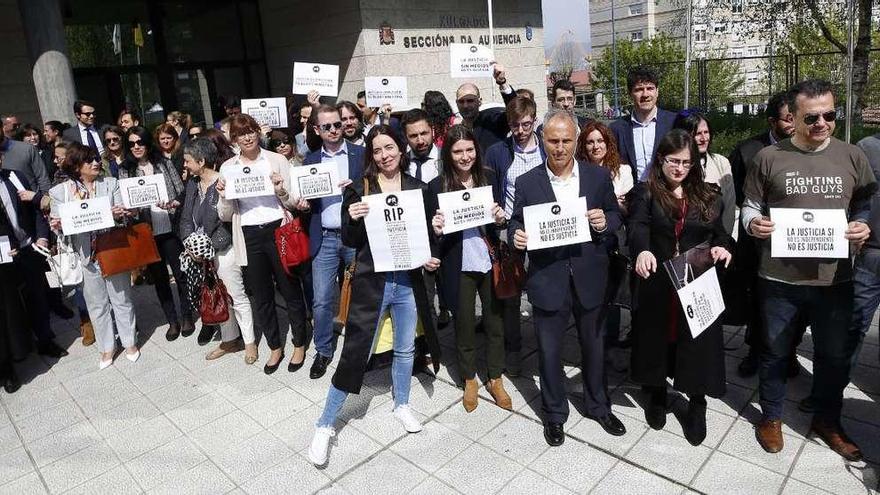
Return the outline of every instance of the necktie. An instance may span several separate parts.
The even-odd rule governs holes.
[[[93,149],[96,155],[100,154],[99,148],[93,135],[93,127],[88,127],[90,128],[86,128],[86,134],[88,143],[87,143],[89,147]]]
[[[416,172],[414,176],[418,180],[422,181],[422,167],[429,158],[428,156],[422,157],[418,156],[414,156],[412,161],[416,166]]]

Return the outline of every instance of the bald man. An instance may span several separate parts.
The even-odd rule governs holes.
[[[505,139],[509,130],[506,117],[505,109],[501,107],[481,110],[482,101],[479,88],[473,83],[468,82],[461,85],[456,92],[456,104],[462,119],[462,123],[473,130],[480,148],[480,153],[484,156],[487,149],[492,145]],[[493,76],[502,96],[505,105],[516,96],[516,92],[507,82],[505,68],[500,64],[494,63],[493,68]]]
[[[572,113],[562,109],[552,109],[545,118],[543,140],[546,157],[543,163],[520,176],[516,181],[513,212],[509,224],[509,233],[517,250],[526,250],[529,236],[539,234],[525,230],[523,211],[526,206],[580,199],[586,201],[591,240],[587,242],[529,251],[527,291],[533,310],[533,319],[540,354],[539,367],[545,440],[552,446],[562,445],[565,437],[563,426],[569,415],[562,358],[564,342],[569,320],[573,315],[577,331],[582,360],[583,393],[586,416],[598,422],[607,433],[616,436],[625,435],[625,425],[612,413],[605,383],[603,339],[598,323],[599,315],[604,299],[608,268],[608,251],[614,247],[616,233],[622,222],[610,175],[604,168],[576,161],[574,157],[578,128]]]

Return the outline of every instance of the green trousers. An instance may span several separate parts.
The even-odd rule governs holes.
[[[504,368],[504,336],[501,301],[494,297],[492,287],[492,271],[487,273],[469,272],[461,272],[459,287],[459,297],[455,319],[455,328],[459,367],[463,379],[473,379],[476,373],[476,338],[475,334],[476,318],[475,311],[476,295],[479,294],[482,310],[482,321],[486,337],[487,371],[489,379],[500,378]]]

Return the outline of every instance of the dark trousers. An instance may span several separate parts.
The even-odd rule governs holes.
[[[49,305],[47,296],[49,288],[45,274],[48,268],[45,258],[36,252],[32,247],[28,246],[20,250],[14,261],[16,267],[24,283],[23,297],[32,324],[34,334],[38,342],[49,342],[55,337],[50,325]]]
[[[534,324],[538,341],[541,396],[545,422],[556,423],[565,423],[569,414],[569,408],[566,396],[565,377],[562,362],[562,357],[569,317],[573,314],[581,351],[584,400],[587,416],[602,417],[610,413],[610,402],[607,394],[604,367],[604,355],[603,336],[598,321],[602,305],[587,309],[583,307],[577,297],[571,280],[568,280],[569,289],[566,293],[562,306],[558,311],[546,311],[533,306]]]
[[[489,379],[500,378],[504,367],[504,335],[502,325],[501,302],[492,294],[492,271],[487,273],[465,272],[460,274],[458,306],[455,316],[455,329],[459,368],[463,379],[473,379],[476,373],[476,338],[475,333],[476,321],[475,310],[476,296],[479,295],[482,309],[482,320],[486,338],[487,372]]]
[[[293,276],[288,276],[281,265],[274,239],[274,232],[281,225],[281,220],[258,226],[246,226],[242,227],[246,245],[248,264],[245,274],[245,283],[251,293],[253,313],[255,328],[261,329],[271,350],[282,348],[281,330],[278,322],[275,297],[276,286],[286,303],[293,345],[297,347],[305,346],[306,340],[306,327],[305,320],[306,306],[300,281]]]
[[[516,296],[511,298],[501,300],[504,337],[504,348],[507,353],[519,353],[522,348],[521,317],[521,293]]]
[[[153,278],[155,290],[164,314],[169,324],[180,323],[175,305],[168,272],[169,266],[174,277],[180,303],[180,316],[185,320],[192,320],[193,311],[187,295],[186,286],[186,279],[180,268],[180,255],[182,251],[182,244],[174,233],[165,233],[154,237],[161,260],[148,266],[147,269]]]
[[[816,406],[816,415],[826,420],[837,421],[840,415],[843,391],[849,380],[848,330],[853,312],[853,282],[845,282],[830,286],[804,286],[766,280],[762,280],[760,286],[763,302],[765,337],[760,362],[759,378],[760,403],[764,417],[768,419],[781,419],[785,395],[787,363],[796,331],[792,323],[805,316],[811,328],[814,347],[814,357],[812,397]]]

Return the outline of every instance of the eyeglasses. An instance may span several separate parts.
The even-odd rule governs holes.
[[[116,143],[120,141],[120,138],[118,137],[111,137],[104,139],[109,143]]]
[[[343,125],[341,121],[336,121],[336,122],[319,125],[318,127],[325,132],[329,132],[332,129],[341,129]]]
[[[144,141],[139,139],[137,140],[129,140],[129,145],[132,147],[136,147],[134,146],[141,147],[145,146]]]
[[[251,141],[257,139],[258,133],[253,131],[237,136],[236,140],[241,141]]]
[[[471,96],[469,97],[463,97],[456,100],[457,104],[475,104],[480,100],[476,97]]]
[[[527,131],[531,130],[534,124],[534,121],[528,121],[526,122],[509,122],[508,124],[511,130],[516,130],[521,128],[522,130]]]
[[[836,110],[832,110],[824,113],[818,114],[807,114],[803,120],[806,125],[813,125],[817,123],[820,117],[826,122],[830,123],[836,121]]]
[[[664,160],[666,164],[675,167],[680,167],[688,171],[692,166],[692,162],[689,160],[680,160],[666,157]]]

